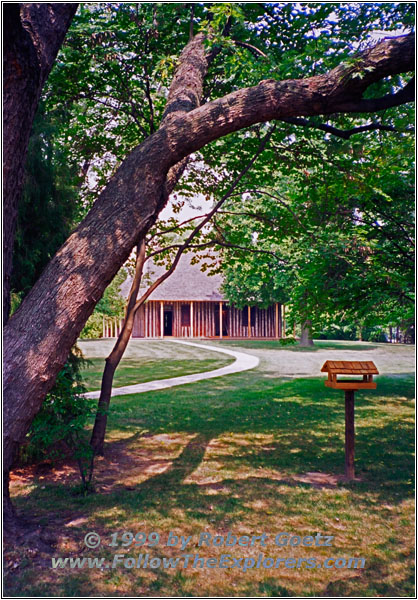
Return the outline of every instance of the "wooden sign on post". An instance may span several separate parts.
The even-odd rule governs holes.
[[[354,413],[354,394],[356,390],[363,389],[376,389],[377,385],[373,380],[373,375],[380,374],[372,361],[332,361],[328,360],[324,364],[320,372],[328,372],[328,380],[324,382],[326,386],[336,389],[340,389],[345,391],[345,475],[348,480],[354,479],[355,475],[354,463],[355,455],[355,436]],[[362,376],[362,379],[337,379],[337,375],[353,375]]]

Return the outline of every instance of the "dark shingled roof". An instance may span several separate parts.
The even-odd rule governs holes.
[[[225,299],[220,291],[222,281],[221,274],[209,275],[207,271],[201,272],[201,266],[205,261],[195,264],[190,264],[194,255],[190,253],[188,254],[183,254],[175,270],[150,296],[147,300],[152,300],[175,301],[179,300],[196,301],[220,301]],[[147,285],[142,285],[140,290],[139,297],[146,291],[151,283],[166,271],[165,267],[156,266],[150,261],[146,261],[145,266],[143,280],[145,279]],[[121,287],[122,295],[127,297],[132,280],[129,276]]]

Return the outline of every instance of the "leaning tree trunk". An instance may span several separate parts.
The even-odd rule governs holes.
[[[146,247],[144,239],[138,244],[135,268],[135,272],[128,298],[124,323],[115,345],[105,362],[105,366],[102,378],[100,394],[93,430],[90,442],[93,451],[92,464],[96,455],[104,455],[104,443],[107,424],[107,416],[110,404],[111,394],[114,376],[116,370],[125,352],[131,336],[134,324],[134,320],[138,307],[137,298],[141,283]],[[165,183],[164,194],[167,200],[173,190],[180,179],[183,173],[187,163],[187,158],[171,168],[169,172]]]
[[[184,251],[188,248],[195,237],[211,219],[212,217],[232,194],[241,180],[251,168],[254,163],[264,150],[272,134],[272,129],[261,141],[257,150],[251,159],[240,172],[227,191],[206,216],[194,229],[178,250],[170,268],[152,284],[139,300],[136,300],[140,287],[145,259],[145,243],[144,239],[138,246],[135,268],[135,273],[129,294],[126,310],[125,321],[112,352],[106,360],[102,381],[98,406],[94,426],[90,443],[93,450],[93,454],[91,466],[91,474],[93,469],[95,455],[103,455],[108,412],[110,401],[114,375],[127,347],[133,328],[135,315],[140,306],[144,304],[154,290],[174,272]],[[170,171],[166,184],[165,193],[169,195],[183,172],[183,165],[180,163]]]
[[[3,30],[4,34],[3,55],[3,218],[3,322],[7,322],[10,310],[10,292],[13,248],[19,200],[22,190],[25,159],[34,116],[37,108],[41,92],[72,19],[78,7],[78,3],[52,3],[36,4],[4,3]]]
[[[167,173],[172,166],[213,140],[256,123],[291,117],[346,112],[371,112],[413,100],[414,84],[409,84],[401,92],[378,99],[363,99],[362,95],[369,85],[387,76],[412,70],[414,66],[414,42],[412,37],[403,37],[386,40],[362,54],[355,66],[342,65],[326,74],[300,80],[279,81],[267,80],[254,87],[240,90],[187,112],[198,95],[207,67],[202,36],[196,36],[185,48],[176,78],[177,93],[162,127],[139,146],[125,159],[86,217],[56,254],[4,330],[4,468],[10,469],[17,446],[22,440],[84,325],[104,291],[139,239],[143,238],[155,221],[165,202],[164,192]],[[352,77],[360,70],[364,77]]]
[[[127,259],[133,246],[133,237],[141,239],[152,225],[184,170],[187,159],[179,153],[172,165],[162,157],[158,141],[152,145],[143,144],[126,159],[101,196],[87,217],[58,252],[5,328],[5,345],[9,346],[4,370],[5,392],[4,420],[9,424],[4,429],[5,508],[12,517],[8,493],[8,475],[18,447],[42,403],[43,398],[52,386],[88,316],[119,268]],[[207,67],[203,35],[198,35],[183,50],[179,66],[173,79],[163,119],[163,124],[170,124],[183,114],[199,106]],[[34,325],[31,344],[25,350],[21,345],[23,332],[27,331],[27,318]],[[11,358],[26,355],[26,363],[19,368]],[[24,410],[19,409],[17,399],[27,399]],[[98,265],[108,262],[108,269],[101,274]],[[127,229],[118,216],[119,211],[127,220]],[[20,375],[25,379],[24,390],[19,388]],[[59,346],[51,345],[53,337],[61,340]],[[95,230],[93,238],[86,232]],[[44,284],[49,290],[45,295]]]

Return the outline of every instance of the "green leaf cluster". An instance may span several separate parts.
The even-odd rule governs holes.
[[[34,284],[49,261],[66,239],[85,211],[79,197],[77,168],[69,159],[68,147],[57,143],[60,127],[53,117],[46,112],[44,104],[41,104],[35,118],[32,132],[29,142],[25,171],[23,192],[19,204],[13,256],[13,266],[11,286],[15,309]]]
[[[44,100],[48,117],[60,126],[54,142],[68,149],[68,162],[78,165],[84,207],[88,208],[126,155],[158,128],[165,106],[171,78],[181,52],[189,39],[190,31],[207,33],[208,51],[219,49],[205,79],[204,101],[214,100],[242,87],[257,85],[261,80],[301,78],[323,73],[345,62],[353,65],[356,76],[365,74],[356,57],[358,51],[376,42],[382,32],[409,32],[414,22],[414,3],[388,3],[281,2],[264,3],[82,3],[46,87]],[[319,130],[278,122],[269,146],[244,179],[220,216],[196,238],[196,243],[213,242],[223,253],[227,294],[236,305],[253,304],[265,306],[273,301],[292,302],[292,319],[301,321],[308,312],[318,326],[340,317],[370,325],[374,323],[410,321],[411,286],[410,265],[411,168],[409,135],[375,132],[341,141]],[[177,208],[200,194],[219,199],[252,156],[270,124],[256,126],[213,142],[194,155],[178,188]],[[411,121],[411,109],[400,106],[375,115],[328,116],[325,124],[345,130],[375,120],[403,132]],[[101,335],[100,317],[121,316],[116,284],[103,298],[86,328]],[[371,86],[366,96],[375,97],[395,91],[406,82],[400,77],[392,77]],[[171,261],[174,249],[161,254],[161,261]],[[225,249],[224,242],[255,251]],[[182,240],[192,224],[175,233]],[[313,126],[323,123],[318,116],[310,121]],[[174,219],[160,228],[174,226]],[[366,289],[368,301],[362,301]]]
[[[102,297],[95,307],[94,311],[86,323],[80,335],[81,338],[97,339],[103,336],[103,319],[107,320],[115,318],[121,319],[124,315],[126,301],[121,292],[121,286],[127,278],[127,270],[123,267],[117,274],[105,291]]]
[[[94,402],[82,395],[87,390],[82,382],[81,371],[85,363],[82,353],[78,348],[74,346],[64,367],[60,372],[53,388],[47,395],[40,410],[32,423],[26,439],[26,443],[20,449],[20,460],[26,462],[44,460],[56,461],[66,457],[76,460],[83,482],[90,465],[92,454],[88,440],[87,423],[94,411]]]
[[[250,251],[224,250],[223,255],[224,289],[230,301],[240,306],[251,304],[265,306],[272,302],[289,302],[291,321],[300,322],[311,319],[317,332],[337,321],[343,320],[358,328],[401,325],[406,331],[413,325],[414,273],[414,199],[413,138],[409,133],[370,132],[343,142],[317,133],[307,138],[295,132],[295,138],[284,150],[282,163],[263,173],[265,184],[231,202],[218,224],[223,236],[230,244],[245,245]],[[391,122],[401,127],[408,109],[404,107],[391,117]],[[271,145],[282,152],[276,137]]]

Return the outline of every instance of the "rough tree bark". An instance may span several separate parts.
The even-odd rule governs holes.
[[[162,123],[168,123],[185,113],[199,107],[202,95],[204,78],[207,68],[207,59],[204,52],[203,36],[199,35],[188,43],[182,53],[179,66],[173,78],[168,97],[167,104]],[[156,199],[161,209],[167,201],[169,196],[175,187],[182,175],[187,162],[187,157],[183,158],[166,172],[157,193]],[[9,440],[6,433],[4,439],[8,449],[8,458],[4,463],[5,516],[13,519],[13,511],[8,492],[8,480],[10,467],[19,444],[17,440]],[[110,390],[114,371],[123,353],[123,342],[126,336],[130,336],[129,326],[134,324],[128,319],[125,326],[121,342],[107,363],[104,375],[105,380],[104,384],[107,391],[106,382],[110,381]],[[27,430],[34,416],[39,409],[43,399],[41,396],[39,404],[30,420],[25,415],[21,415],[21,420],[26,422],[18,427],[20,431]],[[65,325],[59,317],[57,325]],[[3,414],[11,414],[5,406]],[[17,411],[10,418],[17,418]],[[98,300],[104,291],[100,290]],[[134,295],[133,302],[137,301]]]
[[[106,360],[102,379],[100,396],[90,444],[95,455],[103,455],[105,434],[107,423],[107,414],[110,402],[114,374],[127,347],[133,328],[136,311],[137,297],[141,283],[143,267],[145,259],[145,241],[143,237],[137,248],[137,252],[134,277],[128,299],[124,324],[122,330],[112,351]],[[207,62],[203,49],[203,36],[199,35],[191,39],[183,51],[170,88],[168,98],[161,125],[163,126],[175,118],[196,108],[200,105],[203,92],[203,83],[207,68]],[[164,205],[183,174],[187,158],[170,168],[165,184],[162,196]]]
[[[257,86],[240,90],[185,113],[181,109],[194,99],[196,82],[186,74],[184,81],[179,81],[177,104],[181,114],[176,114],[175,106],[171,107],[169,117],[160,129],[134,150],[124,161],[88,214],[51,261],[38,281],[7,325],[4,332],[5,359],[4,364],[4,456],[5,470],[11,467],[16,446],[23,438],[45,395],[51,387],[81,329],[106,288],[139,239],[143,237],[155,221],[164,204],[166,175],[171,167],[187,156],[215,139],[256,123],[291,117],[338,113],[376,111],[413,100],[414,84],[410,82],[401,92],[378,99],[362,99],[363,94],[369,85],[387,76],[411,71],[414,67],[414,39],[411,35],[383,41],[360,56],[355,66],[342,65],[326,74],[301,80],[263,81]],[[189,59],[205,70],[203,42],[197,35],[188,46]],[[352,77],[359,72],[363,77]]]
[[[3,10],[3,159],[3,323],[7,322],[10,310],[10,284],[14,239],[16,224],[18,203],[22,189],[24,167],[28,143],[34,117],[38,104],[42,88],[49,74],[59,49],[78,6],[78,3],[49,3],[39,4],[5,3]]]
[[[99,401],[94,426],[90,443],[94,453],[92,461],[94,461],[94,455],[104,455],[104,445],[107,422],[107,415],[110,403],[114,375],[127,347],[132,333],[136,312],[145,302],[154,290],[174,272],[184,251],[189,247],[196,236],[218,211],[227,199],[231,197],[238,184],[264,150],[272,134],[272,130],[262,139],[256,152],[249,162],[241,171],[232,183],[228,190],[205,217],[200,222],[181,245],[180,245],[170,268],[154,282],[140,298],[136,300],[141,282],[146,248],[144,240],[138,245],[134,276],[129,295],[126,310],[125,321],[112,352],[106,360],[102,381]],[[167,190],[174,186],[173,177],[168,185]]]

